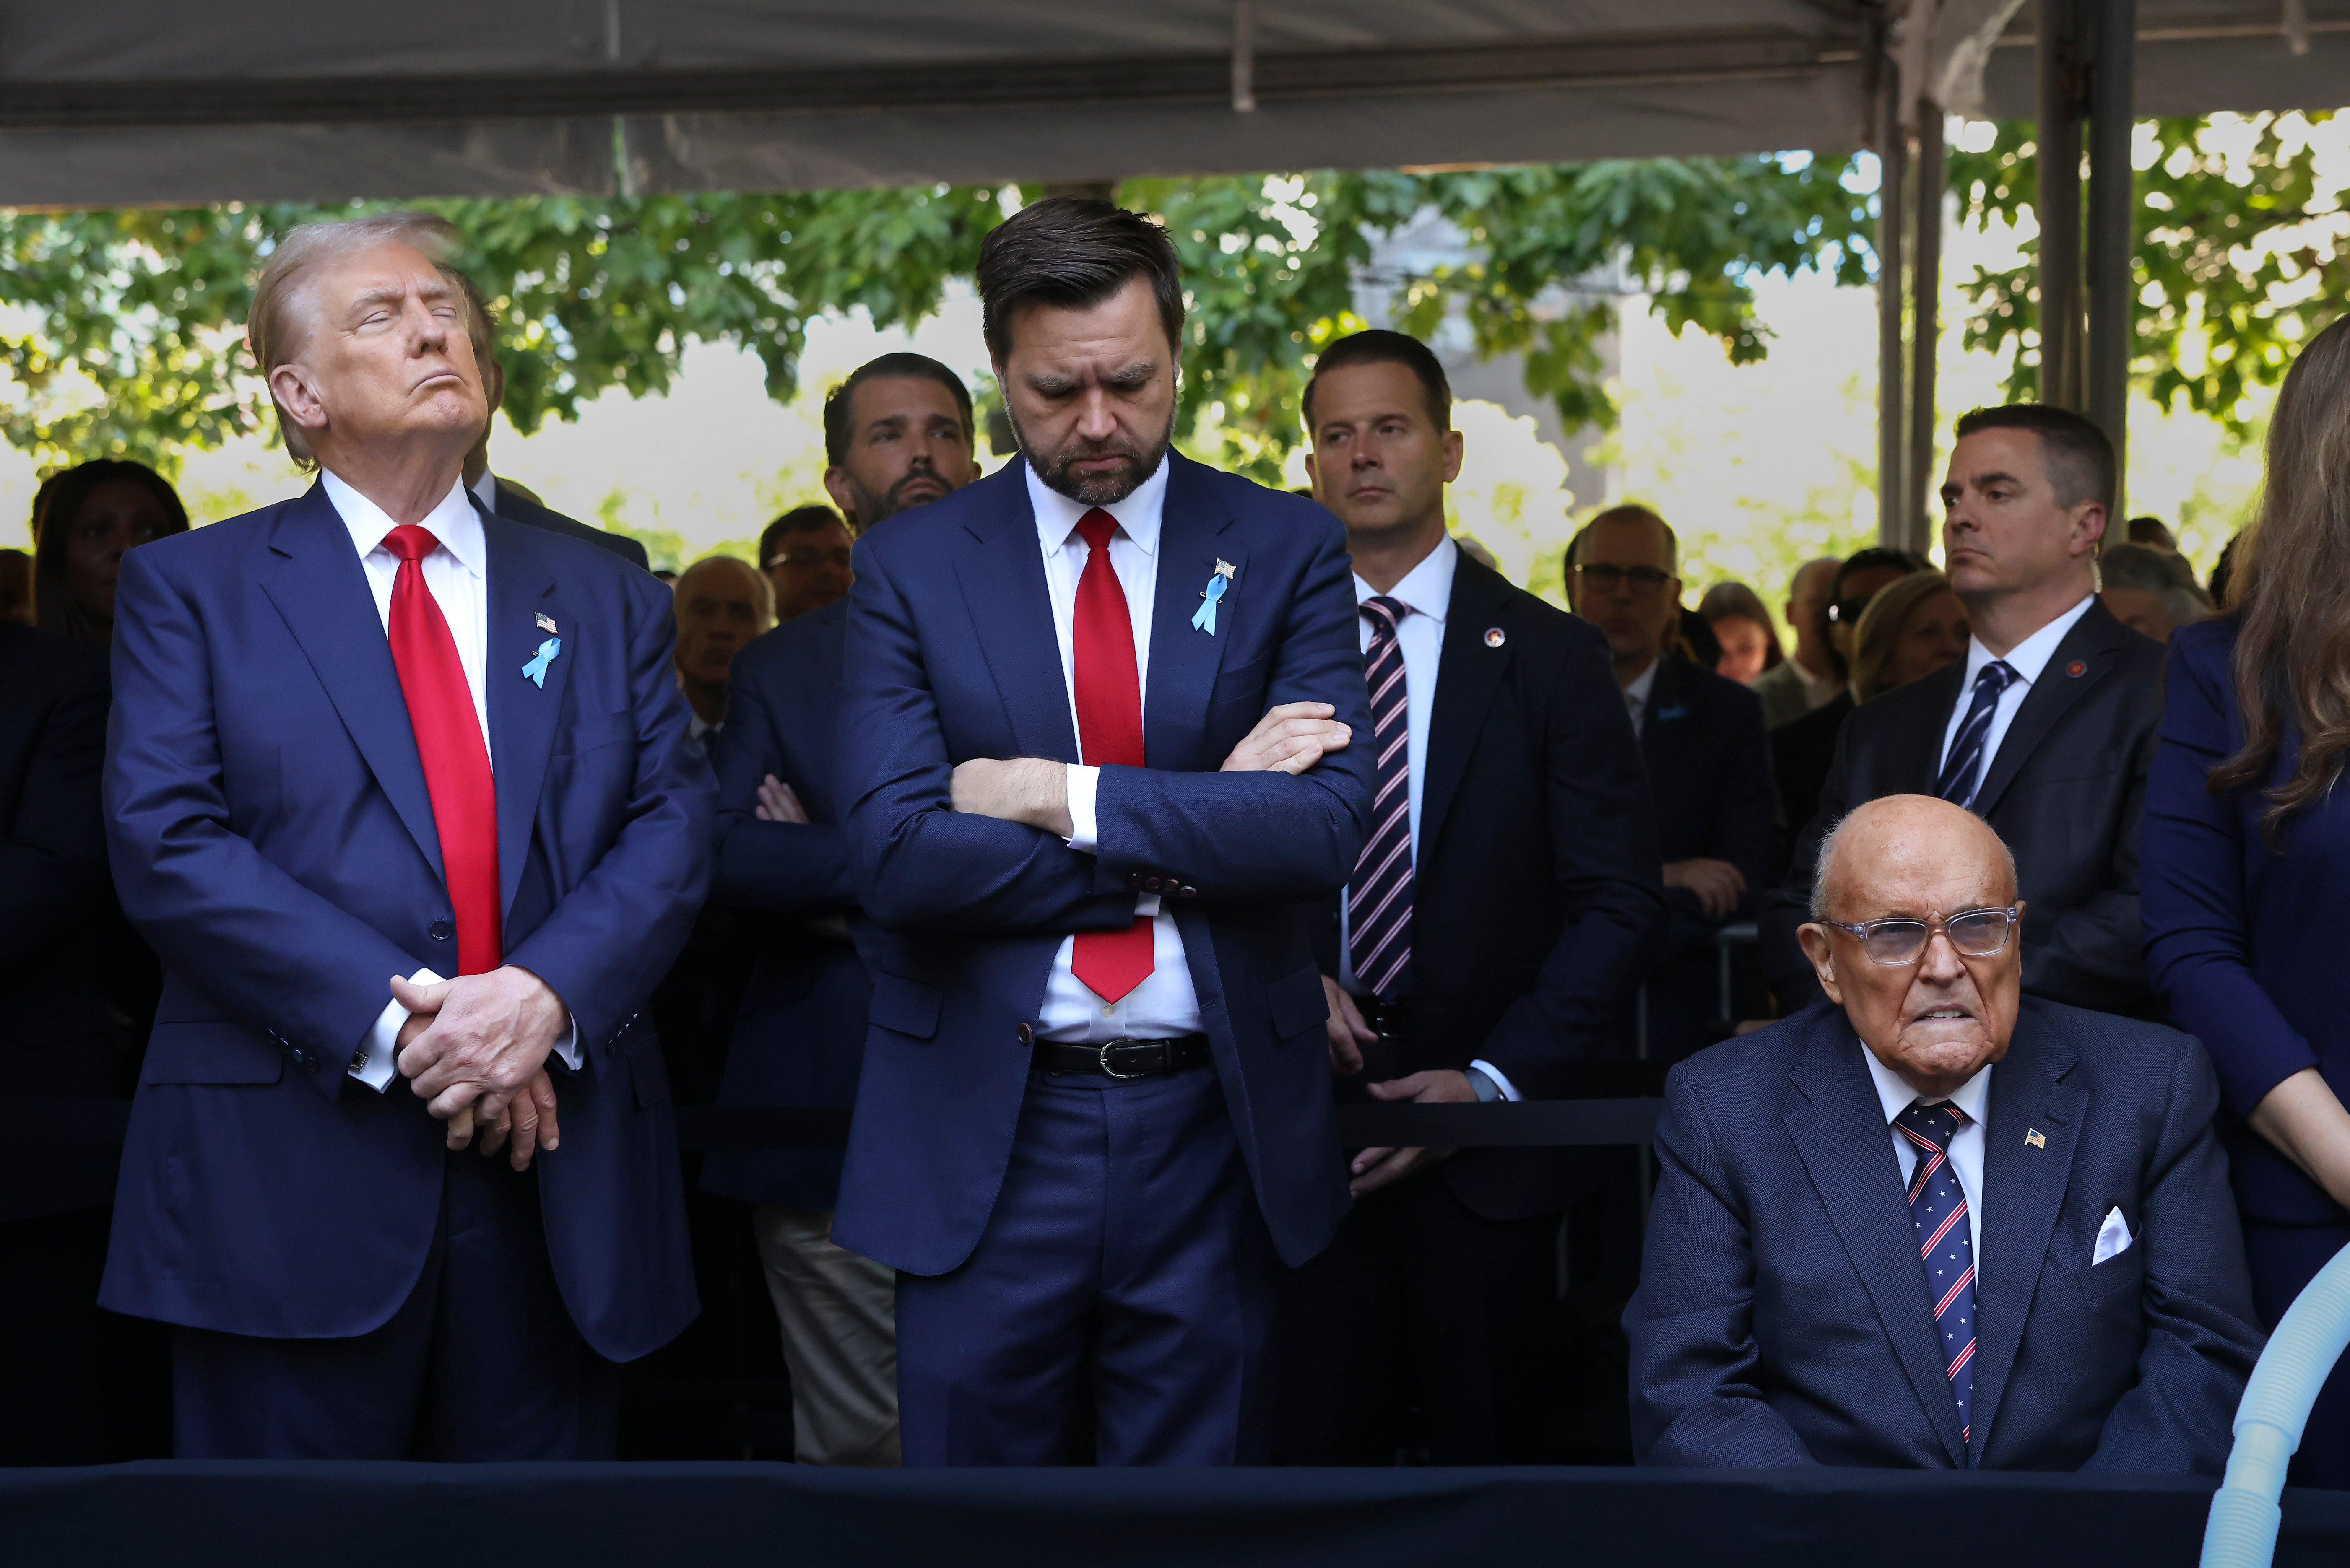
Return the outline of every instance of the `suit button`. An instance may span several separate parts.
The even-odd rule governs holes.
[[[1161,890],[1162,886],[1162,879],[1157,877],[1150,877],[1144,879],[1143,887],[1146,890],[1154,892]]]
[[[452,928],[450,922],[445,920],[436,920],[429,926],[428,934],[433,940],[447,940],[452,936]]]
[[[1180,889],[1180,896],[1186,898],[1196,898],[1198,891],[1196,887],[1186,885]]]
[[[1035,1040],[1035,1032],[1030,1023],[1023,1022],[1016,1027],[1015,1035],[1018,1042],[1022,1046],[1032,1046]]]

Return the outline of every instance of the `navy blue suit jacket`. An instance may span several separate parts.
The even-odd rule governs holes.
[[[132,1114],[102,1304],[128,1314],[255,1336],[338,1338],[386,1322],[414,1287],[437,1224],[445,1151],[440,1124],[383,1106],[346,1068],[386,1002],[389,975],[456,967],[432,809],[388,642],[350,537],[320,487],[299,498],[147,546],[127,557],[120,583],[106,787],[110,855],[125,909],[165,961],[164,992]],[[488,564],[486,689],[507,961],[543,977],[571,1010],[586,1064],[574,1075],[551,1057],[564,1138],[536,1164],[548,1246],[564,1299],[589,1345],[615,1360],[642,1355],[671,1337],[696,1311],[673,1131],[658,1042],[639,1011],[684,940],[707,886],[711,784],[706,765],[690,751],[671,662],[674,630],[667,589],[596,548],[484,514]],[[538,617],[556,622],[563,646],[536,687],[520,673],[546,635]]]
[[[873,529],[858,545],[849,620],[838,781],[861,905],[876,925],[871,1023],[835,1234],[841,1244],[916,1274],[951,1272],[979,1242],[1007,1165],[1031,1062],[1017,1032],[1036,1020],[1053,958],[1067,934],[1127,927],[1146,878],[1167,885],[1239,1144],[1276,1248],[1294,1264],[1326,1246],[1348,1202],[1330,1105],[1323,992],[1313,943],[1315,907],[1351,875],[1368,818],[1370,727],[1344,531],[1320,506],[1174,456],[1165,501],[1144,711],[1147,766],[1103,768],[1097,800],[1099,854],[1088,855],[1032,827],[949,810],[951,770],[966,758],[1079,758],[1023,462]],[[1357,740],[1304,775],[1215,770],[1271,706],[1302,700],[1330,703]],[[1236,569],[1212,635],[1190,624],[1220,559]]]
[[[807,929],[811,918],[858,916],[834,784],[847,604],[845,599],[798,618],[753,640],[732,661],[726,719],[711,751],[720,784],[712,899],[758,921],[752,962],[718,1098],[723,1105],[849,1107],[855,1104],[870,993],[866,969],[851,943]],[[843,1156],[838,1152],[712,1152],[703,1163],[702,1186],[723,1196],[827,1210],[837,1204]],[[759,821],[754,815],[759,784],[770,773],[791,786],[811,820],[806,825]]]
[[[1642,1464],[1757,1468],[1806,1465],[2220,1474],[2243,1386],[2261,1348],[2238,1226],[2211,1119],[2218,1100],[2209,1059],[2189,1035],[2024,996],[2007,1054],[1992,1070],[1986,1118],[1971,1442],[1963,1440],[1934,1327],[1925,1268],[1879,1098],[1845,1012],[1824,1001],[1765,1031],[1703,1051],[1669,1075],[1641,1283],[1627,1310],[1635,1453]],[[2117,1205],[2135,1240],[2120,1255],[2092,1267],[2098,1231]]]
[[[2233,617],[2179,629],[2170,639],[2159,742],[2147,785],[2144,826],[2142,907],[2150,977],[2178,1023],[2206,1042],[2231,1117],[2242,1118],[2284,1078],[2314,1065],[2338,1096],[2350,1103],[2350,1020],[2343,1016],[2340,971],[2350,924],[2341,898],[2350,867],[2350,799],[2337,789],[2287,821],[2272,853],[2262,839],[2266,791],[2291,776],[2299,751],[2292,734],[2263,784],[2213,796],[2206,786],[2210,771],[2241,747],[2244,732],[2230,666],[2239,625]],[[2232,1178],[2246,1217],[2282,1225],[2350,1225],[2350,1215],[2263,1139],[2247,1135],[2230,1146]]]

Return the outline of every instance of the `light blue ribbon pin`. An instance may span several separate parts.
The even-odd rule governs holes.
[[[549,664],[561,652],[560,638],[549,637],[540,644],[534,657],[522,667],[521,673],[542,690]]]
[[[1201,629],[1212,636],[1217,635],[1216,612],[1218,604],[1233,580],[1234,569],[1230,563],[1218,558],[1214,571],[1202,592],[1203,603],[1195,613],[1191,624],[1196,629]]]

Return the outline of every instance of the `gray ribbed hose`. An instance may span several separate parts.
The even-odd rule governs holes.
[[[2223,1480],[2210,1507],[2200,1560],[2203,1568],[2270,1568],[2281,1522],[2280,1498],[2290,1458],[2296,1450],[2315,1397],[2350,1341],[2350,1247],[2344,1248],[2317,1274],[2287,1309],[2252,1372],[2233,1424],[2234,1441]]]

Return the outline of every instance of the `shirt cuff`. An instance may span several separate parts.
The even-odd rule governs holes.
[[[1069,764],[1065,767],[1066,805],[1073,830],[1066,841],[1071,848],[1086,853],[1096,853],[1097,846],[1096,802],[1100,769],[1097,766]]]
[[[1472,1061],[1469,1070],[1483,1075],[1498,1088],[1504,1101],[1514,1103],[1522,1102],[1522,1096],[1507,1076],[1499,1068],[1481,1059]]]
[[[351,1058],[348,1074],[381,1094],[398,1075],[395,1058],[397,1037],[410,1013],[396,998],[387,1004]],[[565,1030],[551,1050],[572,1072],[583,1071],[576,1020],[567,1009]],[[409,977],[410,983],[421,985],[441,983],[443,978],[427,966]]]

